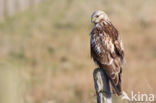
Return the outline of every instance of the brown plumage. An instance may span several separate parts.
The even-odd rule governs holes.
[[[111,82],[113,88],[118,96],[122,95],[121,79],[121,75],[124,61],[124,51],[119,33],[116,28],[115,28],[106,14],[102,11],[95,11],[92,15],[91,17],[92,21],[95,25],[90,34],[90,41],[91,57],[92,57],[94,61],[99,67],[104,69]]]

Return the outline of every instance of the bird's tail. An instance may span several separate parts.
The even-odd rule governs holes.
[[[110,81],[112,88],[114,91],[113,90],[114,94],[117,94],[115,95],[119,96],[123,99],[129,100],[128,96],[127,96],[126,92],[123,91],[122,88],[121,73],[122,75],[122,68],[121,66],[119,70],[119,68],[114,69],[113,66],[100,65],[100,68],[104,68],[105,71]]]
[[[112,89],[114,93],[115,94],[119,96],[123,95],[122,94],[121,79],[122,68],[114,68],[114,66],[110,65],[109,66],[105,65],[100,65],[100,67],[104,69],[111,83]]]
[[[121,74],[122,70],[118,75],[118,77],[117,75],[114,79],[110,79],[112,86],[112,87],[114,94],[115,94],[121,97],[122,100],[126,100],[130,101],[130,99],[125,91],[122,90],[121,81]],[[116,84],[115,85],[115,81],[117,81],[118,79],[118,83]]]
[[[117,74],[119,75],[114,76],[114,78],[110,78],[111,83],[114,94],[118,95],[119,96],[123,95],[122,94],[121,80],[121,73]]]

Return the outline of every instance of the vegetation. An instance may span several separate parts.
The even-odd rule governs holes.
[[[156,1],[152,0],[145,1],[143,0],[138,0],[134,2],[122,0],[111,1],[105,0],[100,0],[96,1],[90,0],[47,0],[41,4],[36,8],[31,8],[28,10],[6,19],[4,22],[0,23],[0,64],[0,70],[2,74],[2,81],[9,81],[10,85],[8,88],[12,88],[8,93],[14,93],[11,95],[15,95],[14,92],[18,91],[15,98],[24,98],[19,102],[30,103],[95,103],[96,101],[95,93],[92,74],[93,70],[96,66],[90,58],[89,45],[89,34],[93,26],[90,22],[90,16],[93,11],[98,9],[106,11],[114,24],[120,32],[122,36],[125,48],[126,62],[123,72],[123,88],[130,95],[131,91],[147,93],[155,93],[156,89],[155,75],[156,59],[156,44],[155,37],[156,16],[155,5]],[[117,97],[113,97],[114,103],[121,103],[122,101]],[[0,88],[0,90],[6,87],[5,86]]]

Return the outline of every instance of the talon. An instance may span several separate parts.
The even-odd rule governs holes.
[[[98,90],[98,93],[104,93],[104,90]]]

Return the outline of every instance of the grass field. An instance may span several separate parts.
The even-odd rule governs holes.
[[[96,66],[90,58],[89,39],[89,34],[93,26],[90,22],[90,16],[93,11],[99,9],[107,12],[113,23],[120,32],[124,43],[126,60],[123,72],[123,86],[125,91],[130,95],[131,91],[146,93],[156,93],[156,82],[155,78],[156,68],[156,16],[156,0],[138,0],[134,2],[131,1],[119,0],[114,1],[102,0],[95,1],[91,0],[47,0],[41,4],[36,8],[31,8],[25,12],[19,13],[12,17],[8,18],[3,22],[0,23],[0,60],[1,84],[5,84],[0,87],[0,90],[4,91],[0,93],[0,97],[4,96],[8,99],[6,103],[14,103],[9,101],[13,101],[27,103],[95,103],[96,101],[95,93],[92,74],[94,69]],[[125,103],[117,97],[113,97],[113,101],[116,103]],[[5,92],[5,95],[1,94]],[[20,100],[14,100],[15,98]],[[9,90],[4,90],[9,88]]]

